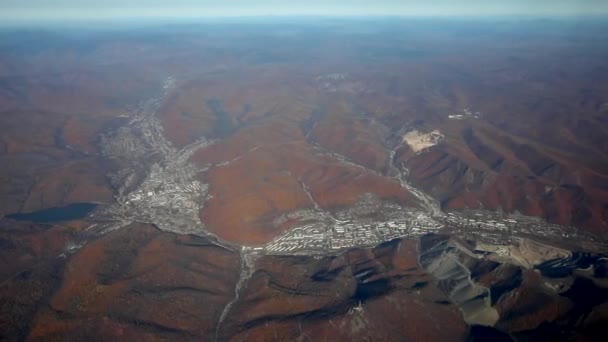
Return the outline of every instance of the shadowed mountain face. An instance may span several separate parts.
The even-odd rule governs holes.
[[[6,338],[51,339],[55,338],[84,339],[258,340],[270,337],[282,340],[308,338],[315,340],[393,340],[395,335],[420,340],[459,340],[483,338],[489,334],[502,335],[516,339],[542,338],[566,331],[571,338],[600,336],[602,323],[608,318],[604,309],[608,291],[603,285],[607,274],[592,274],[576,271],[577,260],[563,260],[553,265],[554,269],[571,269],[557,277],[544,275],[549,266],[539,272],[519,266],[471,258],[469,248],[447,236],[427,235],[420,240],[394,240],[371,249],[354,249],[337,256],[320,257],[292,256],[266,256],[256,259],[251,277],[238,288],[238,300],[234,301],[239,275],[239,254],[223,249],[203,238],[166,233],[145,225],[134,225],[113,232],[82,247],[74,254],[57,258],[54,254],[60,252],[56,247],[76,237],[70,231],[58,226],[47,228],[20,226],[18,232],[4,226],[2,258],[21,256],[22,261],[12,267],[14,273],[3,283],[2,330]],[[46,243],[46,251],[36,250],[40,243]],[[226,315],[222,314],[229,303],[233,303]],[[596,261],[597,265],[605,268],[605,261]],[[494,328],[486,327],[489,318]]]
[[[608,47],[603,41],[608,24],[600,20],[465,21],[396,19],[358,20],[298,20],[277,22],[190,23],[125,27],[115,29],[50,27],[0,30],[0,305],[0,339],[261,340],[485,340],[590,339],[606,337],[607,305],[608,167]]]

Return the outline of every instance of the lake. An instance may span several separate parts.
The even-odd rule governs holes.
[[[40,223],[49,223],[74,220],[84,218],[96,208],[97,204],[89,203],[74,203],[65,206],[55,207],[27,213],[18,213],[6,215],[5,217],[19,221],[28,221]]]

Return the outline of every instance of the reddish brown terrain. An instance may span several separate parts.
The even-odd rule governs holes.
[[[267,229],[269,219],[284,212],[313,207],[313,203],[306,193],[305,187],[309,190],[311,195],[321,208],[332,208],[354,204],[363,193],[373,192],[382,197],[394,199],[405,204],[413,204],[408,194],[399,186],[397,181],[379,176],[371,171],[355,166],[348,166],[321,155],[307,142],[299,131],[281,131],[281,126],[275,127],[266,125],[243,130],[243,139],[240,134],[235,134],[234,139],[239,142],[232,145],[232,139],[225,140],[227,145],[225,150],[222,144],[203,151],[195,156],[197,163],[204,165],[210,161],[216,162],[213,151],[230,151],[232,146],[241,146],[249,148],[227,158],[217,158],[219,162],[235,160],[226,166],[215,168],[207,175],[212,197],[201,212],[201,219],[209,224],[210,229],[224,239],[245,244],[265,243],[282,232]],[[271,139],[266,145],[263,139],[255,139],[257,133]],[[269,137],[265,132],[273,132]],[[239,180],[238,184],[234,183],[235,178]],[[234,215],[235,211],[241,214]]]
[[[560,340],[608,340],[608,268],[603,250],[592,253],[565,237],[562,245],[573,246],[568,257],[532,266],[488,256],[476,242],[442,232],[420,237],[402,237],[380,243],[313,255],[244,254],[242,246],[259,248],[311,220],[300,213],[321,212],[336,223],[336,213],[361,208],[356,205],[369,196],[402,209],[425,209],[418,196],[401,184],[394,170],[404,170],[408,183],[436,199],[444,212],[483,209],[536,216],[557,224],[573,226],[604,242],[608,235],[608,48],[603,41],[608,26],[603,22],[526,21],[497,23],[437,21],[337,22],[331,21],[261,24],[250,23],[173,25],[75,30],[68,28],[0,29],[0,293],[0,340],[163,340],[226,341],[297,340],[326,341]],[[131,223],[105,230],[107,222],[131,222],[127,218],[102,216],[103,210],[125,204],[123,195],[145,181],[149,172],[129,177],[128,171],[151,171],[161,151],[143,151],[149,162],[130,165],[108,151],[107,144],[130,129],[149,99],[160,99],[152,115],[165,139],[175,150],[196,146],[186,161],[204,192],[192,206],[197,226],[180,235],[178,222],[169,217],[161,225],[142,214]],[[486,328],[466,320],[473,302],[459,303],[450,286],[464,280],[488,291],[488,304],[496,313],[496,322]],[[15,220],[25,214],[58,209],[77,203],[97,204],[92,216]],[[442,256],[451,253],[466,276],[454,279],[441,275]],[[403,137],[434,133],[441,137],[422,148]],[[176,81],[163,98],[158,95],[167,77]],[[134,140],[147,138],[133,129]]]
[[[391,340],[396,336],[405,336],[417,340],[429,340],[464,339],[467,328],[456,308],[446,302],[446,298],[432,282],[431,278],[417,265],[417,247],[415,241],[403,240],[368,250],[353,250],[340,256],[321,259],[311,263],[307,258],[289,257],[271,257],[260,259],[255,266],[261,268],[251,279],[233,315],[226,317],[231,323],[225,325],[220,334],[227,339],[244,340],[258,340],[272,335],[279,340],[291,340],[299,338],[308,338],[312,340]]]
[[[238,268],[238,256],[209,244],[204,239],[163,233],[150,226],[136,226],[112,233],[94,243],[89,244],[65,265],[62,284],[54,293],[48,307],[40,311],[33,322],[30,335],[32,339],[65,338],[141,339],[184,338],[197,336],[206,340],[212,335],[222,307],[230,300],[237,274],[226,270]]]

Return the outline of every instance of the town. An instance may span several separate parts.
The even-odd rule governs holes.
[[[370,247],[401,237],[417,237],[431,233],[452,233],[493,245],[508,245],[520,237],[529,237],[551,241],[560,241],[565,237],[574,238],[581,242],[596,243],[594,237],[575,228],[551,224],[539,218],[486,210],[468,210],[444,212],[437,200],[408,182],[408,170],[394,162],[396,150],[408,140],[402,140],[388,152],[390,162],[388,176],[397,179],[401,186],[418,200],[418,207],[402,207],[398,204],[380,200],[373,194],[366,194],[350,208],[344,208],[333,212],[321,208],[308,190],[307,185],[300,181],[313,204],[314,209],[301,209],[281,215],[271,223],[277,226],[288,221],[300,222],[268,243],[260,246],[238,246],[220,239],[206,230],[198,215],[208,196],[208,186],[200,181],[199,173],[207,171],[196,169],[189,159],[196,150],[215,143],[203,137],[181,149],[177,149],[164,137],[162,125],[155,115],[164,99],[175,87],[176,81],[170,77],[165,81],[160,95],[143,102],[126,125],[101,137],[105,157],[117,160],[124,168],[111,176],[118,192],[115,203],[99,210],[91,217],[96,223],[90,227],[93,232],[103,233],[123,227],[133,222],[151,223],[162,230],[178,233],[205,236],[222,247],[241,250],[244,254],[301,255],[316,255],[335,254],[351,248]],[[322,150],[344,162],[365,168],[334,152]],[[466,117],[473,115],[469,110],[465,110]]]
[[[462,298],[451,291],[449,297],[460,304],[473,300],[481,304],[483,315],[479,316],[478,310],[464,311],[467,321],[488,324],[495,322],[496,312],[489,304],[489,290],[471,282],[470,273],[456,258],[451,246],[475,258],[490,255],[494,258],[529,267],[565,254],[562,249],[538,242],[539,240],[559,246],[566,236],[586,248],[605,251],[607,246],[575,228],[555,225],[538,218],[485,210],[468,210],[445,212],[437,200],[408,181],[409,170],[395,161],[396,152],[403,144],[414,145],[420,143],[418,153],[423,153],[443,139],[441,133],[433,131],[428,137],[417,133],[408,135],[406,126],[401,139],[388,150],[388,171],[381,176],[391,177],[399,182],[400,186],[417,200],[417,206],[405,207],[393,202],[382,200],[372,193],[366,193],[352,206],[332,211],[321,207],[303,181],[298,180],[314,206],[280,214],[269,223],[277,227],[288,222],[297,222],[292,227],[266,244],[255,246],[240,246],[221,239],[208,231],[198,215],[208,198],[208,185],[202,182],[200,176],[210,168],[229,164],[234,160],[198,169],[190,161],[190,157],[196,150],[215,143],[203,137],[181,149],[175,147],[164,137],[162,125],[155,115],[165,98],[175,86],[176,82],[171,76],[165,81],[161,94],[142,103],[127,124],[104,135],[101,140],[104,156],[122,165],[122,169],[109,176],[117,192],[115,203],[97,210],[90,218],[94,222],[85,232],[92,235],[103,234],[136,222],[148,223],[169,232],[202,236],[218,246],[239,252],[241,261],[238,281],[234,290],[235,296],[222,310],[216,329],[216,337],[220,327],[234,304],[239,300],[242,290],[255,271],[257,258],[266,255],[302,255],[316,257],[339,254],[351,249],[372,247],[399,238],[415,238],[434,233],[450,234],[459,240],[445,245],[436,262],[431,258],[428,264],[420,263],[441,281],[453,284],[452,278],[456,277],[459,282],[455,287],[471,295]],[[377,173],[335,152],[313,144],[318,149],[342,162]],[[460,241],[475,241],[473,249],[464,248]],[[464,114],[453,118],[478,117],[466,109]],[[434,267],[438,265],[447,265],[451,267]],[[339,80],[343,76],[331,76]],[[478,322],[476,316],[483,317]]]
[[[357,247],[365,247],[374,246],[386,241],[405,236],[417,236],[431,232],[435,232],[445,226],[427,215],[424,211],[420,210],[401,208],[401,210],[393,212],[383,212],[384,215],[391,216],[389,220],[378,221],[370,219],[354,217],[349,220],[341,220],[328,225],[323,222],[317,222],[308,224],[291,229],[287,234],[280,236],[263,247],[255,247],[253,251],[262,251],[266,254],[323,254],[334,251]]]
[[[207,195],[207,185],[196,179],[197,173],[203,171],[196,169],[189,159],[195,151],[214,142],[203,137],[179,150],[172,145],[164,136],[162,126],[156,117],[156,113],[163,100],[175,86],[175,80],[170,77],[164,82],[163,90],[159,96],[142,103],[127,125],[105,135],[102,139],[103,152],[110,159],[116,160],[125,168],[110,177],[118,190],[115,203],[94,213],[93,218],[99,222],[93,227],[95,231],[102,233],[123,227],[133,222],[138,222],[154,224],[160,229],[181,234],[210,235],[205,230],[198,216],[199,210]]]
[[[253,250],[266,254],[291,255],[304,255],[325,254],[352,248],[374,246],[386,241],[401,237],[413,238],[432,233],[451,233],[466,238],[494,245],[512,245],[515,239],[526,237],[558,242],[565,237],[593,242],[595,237],[579,231],[576,228],[551,224],[539,218],[515,214],[508,214],[485,210],[471,210],[447,213],[440,217],[433,217],[423,210],[393,207],[388,210],[384,208],[383,215],[390,218],[378,221],[354,216],[347,218],[344,212],[337,214],[342,221],[328,224],[321,221],[307,224],[293,228],[288,232],[265,245],[253,248]]]

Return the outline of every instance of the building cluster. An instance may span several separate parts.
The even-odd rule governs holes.
[[[423,211],[401,208],[397,211],[391,211],[383,214],[383,220],[374,220],[369,218],[353,216],[345,221],[345,212],[339,213],[340,220],[334,220],[329,223],[321,221],[296,227],[262,247],[257,248],[268,254],[318,254],[356,247],[364,247],[373,246],[399,237],[416,236],[437,231],[443,227],[442,223],[432,218]]]
[[[558,243],[575,238],[581,242],[585,241],[589,243],[595,244],[599,242],[596,237],[571,226],[566,226],[549,223],[541,218],[522,215],[517,213],[512,214],[499,211],[477,210],[465,210],[456,212],[449,212],[444,215],[442,219],[446,226],[451,229],[458,235],[464,237],[473,237],[477,240],[496,245],[511,245],[517,240],[523,237],[547,242],[552,241]]]
[[[391,205],[376,209],[388,211],[381,213],[381,219],[371,219],[354,215],[349,218],[346,214],[355,214],[352,210],[341,211],[335,215],[341,219],[330,222],[320,221],[296,227],[263,246],[256,247],[255,250],[268,254],[291,255],[309,255],[333,253],[350,248],[375,246],[383,242],[402,237],[417,237],[425,234],[449,231],[464,238],[469,237],[497,246],[513,244],[515,240],[524,237],[559,239],[575,236],[582,237],[583,233],[577,232],[576,228],[551,224],[539,218],[521,215],[482,210],[470,210],[445,213],[442,217],[431,216],[427,212],[415,209],[401,208],[397,210]],[[587,240],[592,238],[587,236]]]
[[[169,77],[164,85],[162,94],[158,97],[145,101],[135,113],[127,126],[121,128],[112,135],[105,137],[104,154],[121,162],[125,169],[113,176],[121,182],[116,203],[95,214],[102,220],[113,220],[122,225],[134,222],[143,222],[153,224],[163,230],[186,234],[200,234],[204,232],[198,213],[201,205],[207,194],[207,185],[197,180],[197,170],[188,159],[196,150],[211,143],[203,138],[180,150],[176,148],[165,138],[162,125],[155,115],[163,99],[175,85],[175,80]]]
[[[415,237],[448,229],[464,237],[473,236],[496,245],[507,245],[517,236],[531,236],[543,238],[561,239],[583,236],[574,228],[550,224],[539,218],[503,213],[499,211],[469,210],[444,213],[436,200],[426,193],[407,182],[408,170],[402,167],[398,168],[393,163],[396,148],[390,152],[391,170],[403,188],[417,198],[422,209],[404,208],[397,204],[380,200],[372,194],[364,194],[360,201],[349,208],[332,213],[321,208],[308,190],[306,184],[301,184],[315,207],[293,211],[278,217],[271,223],[276,226],[295,221],[302,223],[265,245],[251,248],[255,253],[285,255],[313,255],[333,253],[355,247],[370,247],[399,237]],[[199,172],[190,161],[190,157],[196,150],[212,143],[203,137],[197,141],[181,149],[177,149],[164,137],[163,128],[155,114],[163,99],[175,84],[175,80],[169,78],[163,88],[163,94],[142,104],[127,126],[120,128],[102,141],[106,155],[119,161],[125,167],[114,175],[119,189],[116,203],[94,214],[99,220],[100,231],[114,230],[133,222],[143,222],[153,224],[163,230],[183,234],[208,235],[198,213],[207,196],[207,185],[198,180]],[[323,81],[344,81],[345,74],[328,75]],[[479,117],[466,108],[462,117]]]
[[[482,113],[478,112],[473,113],[470,109],[466,108],[463,111],[463,112],[455,114],[449,115],[448,116],[449,119],[458,120],[462,120],[471,118],[475,119],[479,119]]]
[[[363,82],[356,80],[352,79],[349,74],[345,73],[329,73],[331,74],[321,75],[314,78],[316,82],[319,90],[330,93],[339,92],[357,93],[362,92],[367,92],[369,91]]]

